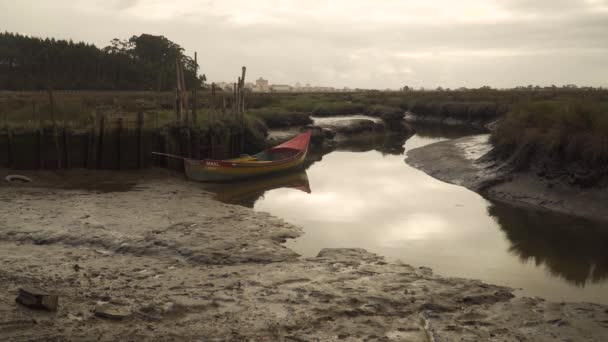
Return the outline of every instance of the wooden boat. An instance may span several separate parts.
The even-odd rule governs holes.
[[[307,154],[311,135],[311,131],[307,131],[282,144],[263,151],[251,156],[247,155],[232,159],[222,160],[207,159],[201,160],[196,160],[184,158],[185,174],[191,179],[199,181],[222,181],[235,180],[256,177],[298,168],[303,163]]]

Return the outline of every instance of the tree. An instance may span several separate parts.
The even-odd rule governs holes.
[[[173,90],[175,86],[175,61],[179,58],[184,66],[184,77],[188,87],[201,87],[205,81],[205,76],[196,75],[194,60],[183,55],[184,48],[164,37],[145,34],[134,36],[127,40],[113,39],[107,47],[100,49],[93,45],[79,42],[31,37],[6,32],[0,34],[0,89],[13,90],[44,90],[49,88],[58,89],[85,90]]]

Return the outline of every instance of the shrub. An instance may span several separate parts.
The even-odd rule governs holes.
[[[517,105],[508,113],[491,137],[491,141],[495,148],[496,155],[504,159],[509,158],[515,161],[518,168],[526,168],[535,163],[554,163],[564,168],[574,165],[597,172],[606,172],[608,167],[608,104],[595,101],[572,100],[531,102]]]
[[[313,122],[308,113],[295,112],[282,108],[272,107],[249,110],[249,114],[250,114],[264,121],[267,126],[271,128],[276,128],[310,124]]]

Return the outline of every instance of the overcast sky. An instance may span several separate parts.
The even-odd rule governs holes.
[[[301,82],[321,85],[375,88],[395,88],[407,85],[418,87],[460,87],[534,85],[568,84],[608,86],[608,0],[301,0],[89,0],[0,0],[0,30],[44,37],[51,37],[91,42],[100,47],[106,46],[112,38],[126,38],[139,33],[161,34],[184,47],[189,55],[197,50],[202,70],[212,81],[228,81],[236,78],[242,65],[247,65],[249,80],[262,76],[276,84]]]

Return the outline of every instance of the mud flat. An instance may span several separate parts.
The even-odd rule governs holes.
[[[302,235],[301,229],[267,214],[217,202],[197,184],[161,170],[124,174],[110,172],[89,174],[79,171],[63,173],[25,173],[35,181],[25,184],[2,184],[0,192],[0,340],[57,341],[69,340],[122,341],[156,340],[173,341],[466,341],[608,341],[608,307],[589,303],[551,303],[538,298],[514,298],[511,289],[472,280],[437,276],[428,268],[387,261],[362,249],[323,249],[315,258],[302,258],[282,245],[283,240]],[[14,302],[21,287],[40,287],[59,296],[59,309],[55,312],[35,311]]]
[[[423,171],[436,178],[449,183],[460,185],[494,199],[521,205],[531,205],[564,213],[599,220],[608,220],[608,188],[604,187],[594,188],[581,188],[556,180],[550,180],[537,176],[534,171],[511,173],[498,165],[481,157],[491,149],[488,139],[490,135],[484,134],[439,142],[408,151],[407,156],[407,163]]]

